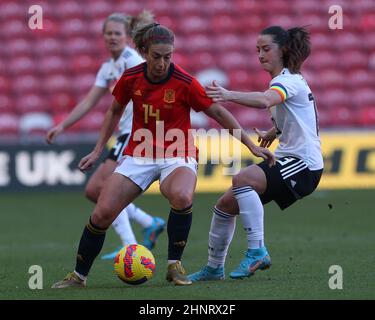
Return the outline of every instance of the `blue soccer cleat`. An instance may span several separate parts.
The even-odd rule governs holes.
[[[153,249],[156,243],[158,236],[162,233],[165,228],[166,223],[165,222],[162,218],[158,217],[154,217],[153,220],[152,224],[150,227],[146,228],[142,231],[144,236],[144,238],[143,245],[150,250]]]
[[[265,247],[257,249],[248,249],[245,254],[245,258],[244,258],[236,269],[230,273],[230,277],[234,279],[241,279],[245,277],[249,277],[253,275],[255,271],[259,269],[263,270],[268,269],[271,265],[271,259]]]
[[[213,268],[209,266],[205,266],[199,271],[190,275],[188,275],[188,279],[192,281],[193,282],[202,281],[223,280],[225,279],[224,269],[223,267]]]
[[[111,253],[105,254],[101,256],[101,260],[113,260],[115,258],[119,251],[120,250],[124,247],[120,246],[118,247],[112,252]]]

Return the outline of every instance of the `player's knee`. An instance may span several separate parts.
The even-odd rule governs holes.
[[[254,183],[255,183],[248,174],[243,174],[243,173],[242,169],[237,175],[233,176],[232,181],[232,186],[235,187],[250,186],[254,187]]]
[[[94,185],[90,184],[88,184],[85,189],[85,194],[86,198],[87,198],[91,201],[95,203],[97,202],[100,192],[100,188]]]
[[[170,201],[172,207],[176,209],[180,210],[184,209],[188,207],[192,204],[193,195],[191,194],[186,193],[182,192],[176,192],[176,193]]]
[[[223,196],[221,197],[220,197],[216,203],[215,207],[220,210],[226,213],[231,214],[237,214],[237,213],[234,207],[232,199],[227,198],[229,197]]]
[[[107,228],[112,224],[113,218],[113,207],[112,209],[110,208],[112,207],[101,204],[101,205],[98,204],[95,208],[93,213],[92,216],[92,222],[99,227],[103,228]]]

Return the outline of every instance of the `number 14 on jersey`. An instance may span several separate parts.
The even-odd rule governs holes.
[[[157,118],[154,120],[159,121],[160,119],[160,110],[153,110],[153,105],[145,104],[143,104],[144,112],[144,123],[148,125],[149,117],[153,117]]]

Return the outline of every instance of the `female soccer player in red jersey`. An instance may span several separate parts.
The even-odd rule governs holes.
[[[103,36],[106,48],[110,54],[112,58],[103,63],[97,74],[96,79],[94,84],[84,99],[79,103],[75,107],[63,121],[48,131],[46,138],[47,142],[51,143],[65,130],[70,127],[92,110],[100,99],[110,91],[112,91],[115,83],[120,78],[124,71],[138,65],[144,61],[137,51],[130,47],[127,43],[132,31],[136,25],[150,23],[154,21],[153,14],[148,11],[144,11],[136,16],[127,16],[117,13],[113,13],[106,18],[103,25]],[[131,100],[119,122],[119,129],[120,133],[114,146],[110,151],[105,159],[98,167],[90,178],[86,186],[85,191],[86,197],[90,200],[96,203],[102,188],[105,182],[113,172],[116,167],[117,163],[121,158],[122,151],[128,142],[131,131],[133,106]],[[147,248],[152,249],[156,242],[157,237],[163,230],[165,226],[164,220],[159,217],[153,217],[131,203],[119,214],[112,224],[116,232],[120,236],[123,245],[138,243],[129,222],[129,218],[142,226],[144,238],[143,243]],[[113,260],[120,248],[108,254],[103,255],[101,259],[109,259]]]
[[[138,29],[132,37],[137,49],[147,62],[126,71],[113,89],[114,100],[106,115],[99,139],[93,151],[81,160],[78,167],[83,171],[90,169],[97,160],[118,122],[129,99],[133,99],[133,126],[129,144],[124,151],[124,157],[101,192],[96,206],[82,235],[78,250],[75,270],[67,275],[65,279],[53,285],[54,289],[75,286],[85,286],[87,276],[94,260],[102,248],[106,230],[121,210],[147,189],[153,181],[160,179],[160,192],[169,202],[171,207],[167,227],[169,241],[168,250],[168,269],[166,279],[178,285],[188,285],[192,283],[187,277],[181,263],[182,254],[187,241],[192,219],[192,201],[197,179],[196,148],[190,144],[192,137],[189,132],[190,124],[190,108],[204,112],[232,133],[234,129],[241,129],[241,140],[253,154],[268,161],[270,165],[274,164],[273,154],[267,149],[254,145],[235,119],[227,110],[207,96],[197,80],[171,61],[174,45],[174,34],[166,27],[153,23]],[[177,155],[170,151],[174,147],[172,139],[167,139],[168,135],[179,135],[184,137],[183,143],[178,144]],[[158,139],[161,130],[164,139]]]

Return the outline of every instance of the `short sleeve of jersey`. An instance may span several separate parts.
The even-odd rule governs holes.
[[[136,54],[129,52],[129,53],[126,58],[126,70],[130,68],[134,67],[140,64],[144,61],[140,55]]]
[[[199,82],[195,79],[193,79],[190,85],[188,97],[188,102],[189,106],[195,110],[197,112],[203,111],[208,109],[213,103],[212,99],[207,96],[204,89]]]
[[[131,98],[131,93],[129,80],[127,76],[123,75],[118,81],[115,86],[112,92],[113,97],[114,96],[118,103],[122,105],[127,105]]]
[[[102,64],[102,65],[98,72],[96,76],[95,84],[94,85],[98,87],[107,88],[108,88],[108,84],[106,79],[105,76],[105,64]]]
[[[282,99],[282,101],[284,101],[294,96],[298,93],[298,85],[296,81],[295,77],[288,75],[280,75],[271,80],[270,85],[270,89],[275,91],[279,94]]]

